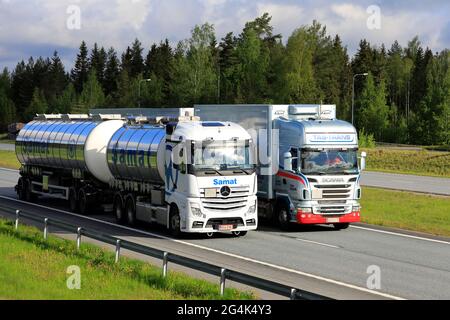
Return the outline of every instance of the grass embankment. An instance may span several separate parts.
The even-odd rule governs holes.
[[[450,152],[443,152],[423,150],[418,151],[412,150],[403,150],[383,148],[378,148],[374,149],[361,149],[367,152],[367,170],[372,171],[376,171],[422,175],[442,177],[450,178]]]
[[[15,152],[11,151],[8,151],[0,150],[0,167],[8,168],[13,169],[18,169],[20,168],[20,164],[16,157]]]
[[[197,280],[180,273],[170,272],[167,279],[162,279],[161,268],[152,266],[141,261],[133,260],[122,257],[118,264],[114,264],[114,255],[93,245],[83,244],[80,253],[76,251],[74,242],[50,236],[47,242],[43,240],[42,232],[35,228],[21,225],[18,232],[14,231],[12,222],[5,221],[0,219],[0,295],[2,299],[143,299],[155,300],[164,299],[176,300],[181,299],[254,299],[253,294],[246,292],[240,292],[234,289],[226,289],[225,297],[219,297],[219,286],[203,280]],[[66,283],[71,274],[66,273],[68,266],[78,266],[81,271],[81,290],[68,290]]]
[[[363,189],[361,202],[362,208],[362,222],[378,225],[399,228],[444,236],[450,236],[450,197],[442,197],[412,193],[407,192],[386,190],[367,187]]]

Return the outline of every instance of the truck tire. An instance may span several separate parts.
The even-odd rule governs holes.
[[[177,238],[181,236],[181,221],[178,207],[174,204],[170,206],[169,221],[169,227],[171,235]]]
[[[79,192],[78,193],[78,199],[79,213],[86,216],[89,210],[88,205],[88,198],[86,192],[87,191],[83,188],[80,188]]]
[[[78,212],[79,207],[78,206],[78,202],[76,189],[73,187],[72,186],[69,190],[69,205],[70,211],[75,213]]]
[[[277,204],[275,212],[276,222],[277,224],[282,230],[287,231],[291,228],[291,224],[289,220],[289,214],[290,210],[289,205],[283,202],[281,202]]]
[[[117,224],[125,224],[126,220],[126,218],[124,210],[123,200],[121,195],[119,194],[117,194],[114,199],[114,201],[113,208]]]
[[[35,202],[37,198],[35,194],[32,191],[32,182],[30,179],[26,179],[25,182],[25,201],[30,202]]]
[[[17,188],[17,192],[19,200],[25,201],[26,199],[26,184],[24,178],[19,178]]]
[[[337,230],[343,230],[348,228],[350,224],[348,223],[337,223],[333,224],[334,228]]]
[[[129,226],[135,226],[136,224],[136,208],[135,199],[133,195],[129,195],[127,198],[126,203],[126,216],[127,222]]]

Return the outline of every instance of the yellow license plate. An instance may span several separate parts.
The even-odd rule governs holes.
[[[327,223],[339,223],[339,218],[328,218],[326,219]]]

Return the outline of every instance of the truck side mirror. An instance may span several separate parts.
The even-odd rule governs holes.
[[[283,156],[284,160],[284,169],[288,171],[292,171],[292,154],[289,152],[285,152]]]
[[[366,152],[362,152],[361,155],[361,159],[360,170],[363,171],[366,169],[366,160],[367,154]]]

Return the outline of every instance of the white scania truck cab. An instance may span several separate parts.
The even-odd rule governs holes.
[[[98,207],[112,207],[118,222],[134,225],[137,220],[165,225],[175,236],[182,232],[212,234],[216,232],[231,232],[237,236],[245,235],[247,231],[257,229],[256,177],[253,142],[250,135],[240,126],[231,122],[202,121],[191,115],[173,118],[161,117],[133,117],[126,119],[120,115],[40,115],[21,130],[16,141],[16,154],[22,165],[16,190],[21,200],[32,201],[39,196],[46,196],[68,200],[72,211],[88,214]]]
[[[205,120],[216,119],[223,121],[232,121],[238,123],[250,132],[258,145],[258,210],[260,217],[273,221],[283,228],[289,227],[291,223],[304,224],[332,224],[337,229],[346,229],[350,223],[360,221],[360,207],[361,189],[359,184],[360,174],[365,166],[365,153],[361,153],[361,164],[358,163],[358,141],[356,129],[349,123],[336,119],[336,107],[332,105],[196,105],[195,114]]]

